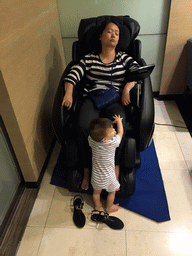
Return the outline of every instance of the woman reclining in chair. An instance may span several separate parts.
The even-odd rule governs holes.
[[[81,157],[84,167],[84,175],[81,188],[85,190],[89,189],[89,172],[91,157],[91,151],[88,144],[88,128],[92,119],[100,117],[108,118],[112,120],[114,115],[120,115],[123,119],[123,127],[125,124],[126,116],[124,107],[130,103],[130,90],[135,86],[136,82],[125,82],[125,74],[126,70],[132,70],[140,66],[132,57],[123,52],[116,52],[116,47],[118,43],[120,34],[120,27],[116,21],[108,20],[101,25],[99,36],[99,40],[101,44],[101,50],[100,54],[87,54],[77,65],[73,66],[71,70],[65,79],[65,94],[63,99],[62,106],[66,106],[68,110],[71,108],[73,101],[73,88],[81,79],[85,74],[87,81],[84,90],[85,94],[80,109],[79,116],[77,122],[77,134]],[[101,109],[98,109],[90,96],[91,92],[96,92],[101,89],[107,90],[112,86],[121,95],[121,99],[119,101],[108,104]],[[123,143],[123,138],[116,152],[115,159],[115,170],[117,178],[119,180],[119,175],[121,159],[121,154]]]

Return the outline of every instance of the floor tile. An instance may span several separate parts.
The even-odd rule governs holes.
[[[187,169],[182,169],[184,170],[163,170],[162,173],[164,182],[165,190],[167,195],[169,208],[172,221],[171,220],[172,231],[176,231],[179,229],[181,229],[185,231],[192,230],[192,188],[191,183],[192,185],[192,179]],[[166,229],[169,230],[169,228]]]
[[[116,213],[110,214],[121,219],[125,225],[124,229],[117,231],[111,229],[103,223],[98,225],[90,219],[93,208],[93,203],[92,196],[84,194],[83,196],[85,203],[83,209],[86,219],[86,224],[84,228],[80,229],[75,226],[72,219],[73,215],[72,199],[76,193],[71,193],[66,189],[50,185],[50,180],[61,146],[57,143],[48,165],[37,199],[34,206],[26,229],[18,251],[17,256],[26,255],[38,256],[77,255],[91,255],[151,256],[179,256],[192,255],[191,243],[192,239],[192,164],[191,156],[192,148],[192,139],[187,129],[170,126],[156,125],[153,137],[163,180],[169,208],[171,220],[163,223],[159,223],[139,215],[126,209],[122,208]],[[155,122],[157,123],[185,127],[185,124],[175,102],[173,101],[161,101],[155,100]]]
[[[25,231],[21,244],[17,253],[17,256],[36,256],[38,252],[41,241],[43,236],[44,228],[42,227],[27,227],[25,230]]]
[[[56,187],[52,185],[50,185],[50,182],[53,170],[57,160],[61,147],[56,141],[56,143],[53,152],[49,160],[47,168],[41,183],[39,192],[36,200],[31,213],[27,226],[45,226],[45,225],[50,208],[55,189]]]
[[[175,133],[171,132],[167,132],[161,131],[162,132],[155,131],[153,138],[154,140],[156,152],[158,156],[159,164],[161,169],[183,169],[187,168],[187,166],[185,160],[181,151],[181,149]]]
[[[108,230],[84,229],[76,229],[76,230],[68,228],[69,229],[57,228],[46,228],[44,233],[39,251],[38,256],[53,256],[69,255],[82,256],[86,255],[93,256],[91,255],[110,256],[126,256],[125,233],[124,229],[120,231]]]
[[[192,138],[188,131],[185,129],[180,129],[176,134],[181,150],[184,157],[187,165],[190,172],[192,172]]]
[[[45,226],[45,225],[50,208],[52,200],[56,187],[49,184],[50,182],[51,177],[49,172],[47,170],[42,181],[38,195],[32,210],[27,226]]]
[[[146,256],[187,256],[192,255],[191,240],[192,242],[192,232],[187,232],[189,233],[183,232],[178,233],[158,232],[150,232],[136,231],[132,231],[130,232],[126,232],[127,242],[127,255]]]
[[[75,193],[70,192],[66,189],[57,187],[55,190],[54,196],[52,202],[47,220],[46,227],[64,228],[68,228],[68,227],[77,229],[73,222],[73,200]],[[92,228],[96,227],[96,223],[91,220],[91,213],[94,208],[93,200],[91,195],[87,195],[85,194],[81,196],[83,196],[84,202],[83,210],[82,210],[85,215],[86,219],[86,223],[84,228]],[[113,213],[113,216],[120,218],[124,221],[124,210],[125,209],[121,208],[120,209],[117,213]],[[99,224],[99,229],[109,229],[109,227],[104,224]],[[105,210],[103,209],[101,208],[101,210]]]
[[[65,228],[69,227],[73,228],[77,228],[76,227],[73,222],[73,200],[75,193],[70,192],[66,189],[58,187],[56,187],[53,199],[47,221],[46,226],[46,227]],[[83,195],[84,200],[84,204],[83,211],[86,216],[92,212],[93,208],[93,204],[91,196],[87,195]],[[89,223],[90,222],[86,221],[86,227],[89,227]]]
[[[179,110],[178,109],[176,104],[175,101],[159,101],[155,100],[155,123],[156,123],[155,127],[156,131],[175,131],[179,128],[173,126],[178,126],[185,127],[186,127],[185,122],[184,122]],[[172,126],[168,126],[171,125],[173,125]]]

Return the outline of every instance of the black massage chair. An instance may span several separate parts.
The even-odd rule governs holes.
[[[86,54],[94,52],[95,35],[101,23],[106,19],[111,18],[116,19],[121,26],[121,32],[117,51],[122,51],[126,52],[131,56],[142,66],[146,65],[145,61],[141,58],[141,41],[135,38],[139,35],[140,26],[137,21],[127,16],[102,16],[94,18],[82,19],[79,26],[78,33],[78,41],[73,43],[72,56],[72,60],[66,68],[61,78],[54,101],[52,116],[52,120],[54,131],[58,141],[63,146],[63,157],[65,164],[64,168],[67,173],[67,186],[69,191],[84,193],[92,193],[91,185],[89,191],[83,191],[81,188],[81,184],[83,176],[83,169],[76,140],[76,123],[79,107],[81,103],[83,88],[83,79],[74,89],[74,100],[72,108],[68,111],[66,108],[61,106],[64,94],[64,86],[63,79],[67,74],[72,66],[77,63]],[[124,147],[124,151],[120,171],[120,182],[121,188],[119,192],[117,192],[116,197],[127,198],[135,192],[135,173],[142,163],[140,160],[140,152],[144,150],[150,145],[154,129],[154,104],[151,81],[150,76],[138,82],[138,83],[131,91],[131,104],[125,108],[127,114],[126,127],[124,132],[126,136]]]

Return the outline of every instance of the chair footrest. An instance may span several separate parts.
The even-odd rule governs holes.
[[[136,160],[136,140],[133,138],[126,138],[125,140],[123,161],[123,167],[126,168],[131,169],[135,168]]]

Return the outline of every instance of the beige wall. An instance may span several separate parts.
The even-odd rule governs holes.
[[[0,31],[0,80],[1,84],[0,93],[0,114],[3,119],[17,157],[25,180],[27,182],[35,182],[37,181],[51,143],[53,138],[53,133],[51,125],[51,111],[55,92],[60,78],[65,66],[64,54],[62,45],[56,0],[46,0],[42,1],[36,0],[9,0],[1,2],[0,18],[1,16]]]
[[[169,22],[167,39],[165,55],[164,61],[162,78],[160,90],[160,95],[179,94],[184,93],[185,85],[185,79],[186,57],[186,48],[185,46],[188,39],[192,37],[192,0],[172,0],[171,3],[170,17]]]
[[[139,22],[140,26],[140,32],[138,38],[142,42],[141,56],[148,64],[153,63],[155,64],[155,68],[151,75],[152,85],[153,92],[159,92],[160,88],[164,56],[168,22],[170,6],[171,0],[117,0],[113,1],[109,0],[72,0],[74,1],[66,0],[57,0],[61,24],[62,38],[67,65],[72,59],[72,43],[77,40],[77,33],[80,20],[84,18],[88,18],[106,15],[128,15]]]

